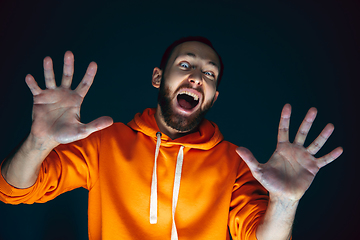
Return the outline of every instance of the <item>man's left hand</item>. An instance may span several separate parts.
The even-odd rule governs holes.
[[[322,167],[333,161],[341,155],[343,150],[340,146],[326,155],[316,159],[314,155],[320,150],[332,133],[334,129],[333,124],[328,124],[314,141],[306,148],[303,146],[308,133],[317,113],[316,108],[311,108],[306,115],[297,133],[293,143],[289,143],[289,125],[291,112],[291,108],[290,104],[286,104],[283,109],[281,115],[281,119],[279,125],[277,148],[267,163],[263,164],[259,163],[248,149],[240,147],[236,150],[239,155],[247,164],[253,175],[270,193],[270,198],[284,201],[299,201],[311,184],[317,173]]]

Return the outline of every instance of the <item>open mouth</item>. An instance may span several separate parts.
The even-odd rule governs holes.
[[[177,100],[181,108],[185,109],[186,110],[191,110],[195,108],[199,103],[199,96],[196,94],[192,92],[188,91],[184,90],[186,91],[181,91],[177,96]]]

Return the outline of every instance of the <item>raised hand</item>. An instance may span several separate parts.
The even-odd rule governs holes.
[[[314,156],[322,147],[333,132],[334,128],[333,124],[328,124],[314,141],[306,148],[303,145],[312,124],[316,116],[317,112],[316,108],[311,108],[306,115],[297,133],[293,143],[289,143],[289,126],[291,111],[291,106],[287,103],[282,110],[279,126],[278,139],[277,148],[267,163],[263,164],[259,163],[248,149],[241,147],[237,149],[237,152],[247,164],[253,175],[269,192],[271,197],[281,199],[285,199],[293,201],[298,201],[309,187],[320,168],[326,165],[342,155],[343,149],[339,147],[322,157],[316,159]]]
[[[26,76],[26,82],[32,93],[34,101],[33,110],[33,121],[31,129],[31,134],[39,141],[44,142],[53,147],[59,144],[69,143],[81,139],[85,138],[92,133],[112,125],[113,121],[110,117],[101,117],[87,124],[80,123],[80,106],[92,83],[97,70],[97,65],[94,61],[90,63],[84,77],[75,90],[71,90],[71,86],[74,69],[74,57],[71,51],[65,52],[62,81],[60,86],[56,87],[52,60],[49,56],[44,59],[44,72],[46,89],[42,90],[38,85],[35,80],[30,74]]]

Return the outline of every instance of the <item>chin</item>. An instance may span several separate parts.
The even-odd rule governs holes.
[[[198,108],[198,111],[196,111],[190,114],[185,114],[173,111],[168,112],[162,113],[164,117],[165,123],[170,127],[180,132],[188,132],[194,130],[201,122],[205,116],[206,113],[199,110]]]
[[[159,96],[159,100],[158,103],[160,107],[161,114],[167,126],[173,129],[183,133],[185,132],[189,132],[195,129],[201,122],[210,108],[212,104],[210,103],[204,107],[198,106],[197,109],[191,110],[181,108],[178,104],[176,98],[172,100],[166,95]]]

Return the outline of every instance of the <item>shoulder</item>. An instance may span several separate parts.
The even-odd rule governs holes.
[[[238,146],[228,141],[224,140],[220,141],[222,142],[219,142],[215,148],[216,148],[220,150],[229,155],[237,156],[239,158],[238,154],[235,152],[237,151],[235,151]]]
[[[115,131],[119,131],[129,129],[129,127],[125,124],[121,122],[116,122],[114,123],[110,126],[100,131],[103,133],[110,133]]]
[[[238,168],[238,167],[243,161],[242,160],[236,152],[236,150],[237,146],[234,144],[228,141],[224,140],[222,140],[211,150],[209,151],[212,151],[212,154],[218,154],[218,156],[221,156],[222,161],[227,161],[232,162],[234,168]]]
[[[225,157],[236,163],[236,168],[238,172],[240,175],[250,171],[250,170],[247,165],[243,160],[237,153],[236,150],[238,147],[238,146],[228,141],[224,140],[217,145],[218,150],[222,151],[222,153],[224,156]]]
[[[103,134],[112,134],[123,131],[132,131],[132,128],[131,128],[127,125],[121,122],[116,122],[114,123],[110,126],[109,127],[104,129],[100,131]]]
[[[130,137],[131,135],[135,134],[133,130],[129,126],[125,124],[120,122],[116,122],[110,126],[100,131],[99,130],[100,137],[102,140],[107,139],[111,139],[115,137],[118,138],[126,137]]]

